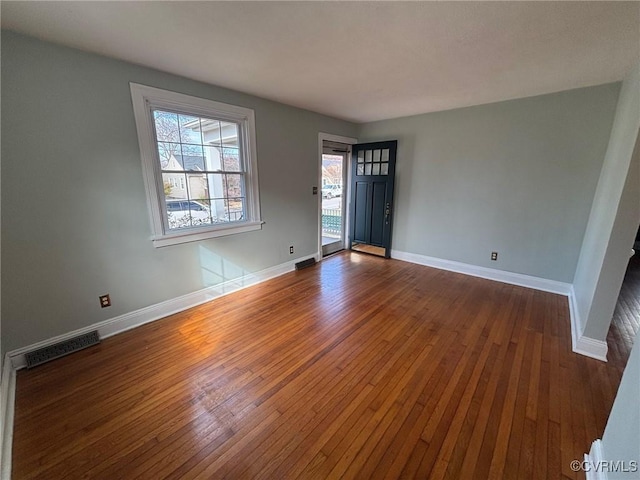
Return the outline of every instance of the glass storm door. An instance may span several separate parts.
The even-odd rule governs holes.
[[[322,238],[322,252],[323,256],[329,255],[345,248],[345,230],[346,208],[345,196],[347,192],[345,179],[347,171],[346,167],[348,155],[348,145],[324,140],[323,145],[322,165],[321,206]]]
[[[349,248],[390,258],[391,248],[393,197],[397,140],[352,145],[352,169],[351,192],[350,229],[350,243]]]

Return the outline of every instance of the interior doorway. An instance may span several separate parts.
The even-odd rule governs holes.
[[[345,249],[346,239],[347,199],[347,186],[348,160],[350,156],[350,144],[324,139],[322,142],[320,185],[319,193],[320,197],[321,241],[322,256],[326,256],[341,250]]]

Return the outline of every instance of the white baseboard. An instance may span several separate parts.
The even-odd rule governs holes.
[[[602,446],[602,442],[600,439],[593,441],[589,454],[584,455],[584,462],[592,468],[585,469],[586,480],[607,480],[608,476],[605,468],[593,468],[597,466],[603,465],[604,457]]]
[[[583,336],[583,335],[576,338],[572,328],[572,350],[577,353],[602,361],[607,363],[608,344],[604,341],[596,340],[592,338]]]
[[[467,264],[461,262],[446,260],[428,256],[395,250],[391,250],[391,257],[400,260],[444,270],[455,272],[500,282],[568,296],[570,293],[572,285],[568,283],[560,282],[527,275]]]
[[[606,362],[607,358],[608,346],[606,341],[597,340],[583,335],[583,328],[573,287],[569,295],[569,300],[572,342],[572,351],[592,358]]]
[[[8,355],[6,355],[4,361],[2,369],[2,376],[0,384],[0,480],[10,480],[11,476],[13,425],[15,398],[15,380],[16,374]]]
[[[256,272],[247,274],[239,278],[232,280],[153,305],[81,328],[19,349],[8,352],[13,368],[18,369],[26,366],[25,354],[32,351],[55,344],[97,329],[101,338],[106,338],[185,310],[281,275],[293,271],[296,263],[308,257],[304,257]]]

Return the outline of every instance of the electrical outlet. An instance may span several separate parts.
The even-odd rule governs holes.
[[[290,246],[289,249],[289,253],[292,254],[294,253],[294,246]]]
[[[111,306],[110,296],[109,294],[105,294],[100,296],[99,297],[101,307],[103,308]]]
[[[493,261],[497,261],[498,257],[498,252],[492,252],[491,255],[491,260]]]

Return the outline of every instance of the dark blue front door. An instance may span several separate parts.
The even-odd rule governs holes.
[[[351,222],[350,249],[355,245],[368,245],[384,249],[384,256],[389,258],[391,251],[391,242],[394,182],[397,141],[387,141],[352,145],[351,212],[350,210]]]

